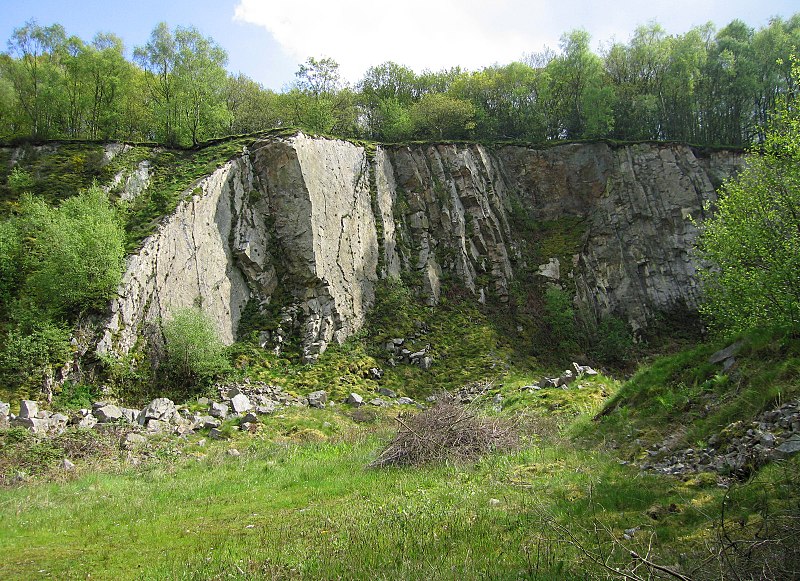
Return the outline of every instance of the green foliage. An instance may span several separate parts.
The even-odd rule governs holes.
[[[750,155],[747,165],[741,173],[722,187],[716,213],[705,222],[700,243],[700,255],[709,265],[701,271],[707,300],[703,310],[719,331],[732,333],[763,326],[797,327],[800,323],[800,192],[800,98],[795,96],[787,102],[783,102],[774,115],[761,152],[755,151]],[[800,67],[794,61],[793,78],[800,82]]]
[[[229,370],[229,366],[225,353],[225,348],[212,322],[200,309],[194,308],[178,309],[169,320],[163,321],[163,331],[165,342],[165,360],[160,365],[167,378],[177,387],[181,387],[190,391],[205,384]]]
[[[30,191],[35,182],[29,172],[26,171],[17,166],[15,166],[8,176],[7,180],[8,186],[12,193],[13,194],[18,195]]]
[[[553,346],[555,351],[561,353],[575,353],[578,349],[578,332],[573,304],[572,296],[559,287],[548,285],[545,291],[543,321],[545,326],[543,330],[544,334],[542,339],[545,343]]]
[[[67,381],[53,399],[52,406],[54,410],[63,411],[73,411],[81,409],[91,409],[92,405],[97,399],[98,392],[94,386],[84,383],[78,383]]]
[[[25,195],[20,204],[19,228],[26,241],[26,254],[24,258],[27,275],[24,285],[25,297],[51,317],[72,317],[85,310],[101,308],[116,290],[121,279],[124,258],[125,238],[122,226],[104,191],[96,186],[65,201],[57,208],[52,208],[40,199]]]
[[[474,126],[474,120],[475,110],[471,103],[440,93],[430,93],[423,96],[410,110],[410,120],[416,134],[420,137],[438,139],[461,139],[469,136]]]
[[[39,321],[30,326],[13,327],[5,332],[0,350],[0,399],[21,398],[28,395],[38,396],[43,375],[48,374],[52,375],[53,370],[68,360],[73,350],[69,342],[70,334],[68,328],[45,321]]]
[[[4,319],[7,314],[10,305],[17,292],[21,278],[20,267],[22,260],[21,254],[22,246],[19,234],[13,221],[9,220],[0,221],[0,320]]]
[[[603,318],[592,333],[593,337],[590,348],[590,355],[596,360],[604,364],[618,367],[624,365],[632,359],[635,352],[633,338],[629,327],[625,321],[612,315]]]

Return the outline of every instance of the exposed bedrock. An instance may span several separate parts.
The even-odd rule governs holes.
[[[98,346],[98,352],[128,353],[140,339],[159,340],[160,323],[181,307],[199,306],[213,319],[224,342],[232,342],[247,302],[254,301],[262,311],[281,306],[287,332],[300,333],[306,360],[312,361],[333,341],[341,342],[361,328],[373,301],[377,279],[408,274],[420,284],[432,305],[438,301],[444,276],[457,280],[481,301],[489,295],[507,301],[516,263],[543,259],[542,277],[553,284],[569,280],[580,311],[597,319],[611,313],[625,318],[634,329],[645,327],[657,314],[680,308],[695,309],[699,295],[692,246],[705,213],[704,204],[715,201],[715,186],[742,166],[741,155],[717,151],[698,157],[690,146],[647,144],[613,147],[606,144],[571,144],[542,149],[454,144],[379,147],[370,151],[351,142],[298,136],[263,139],[191,188],[191,193],[129,259],[126,272]],[[512,213],[522,208],[528,224],[578,218],[583,226],[579,246],[567,265],[556,257],[520,257],[522,232],[514,231]],[[273,333],[272,342],[284,339]]]

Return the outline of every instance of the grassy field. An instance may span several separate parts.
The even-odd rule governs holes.
[[[741,523],[763,522],[765,501],[773,513],[786,507],[786,487],[797,487],[798,463],[771,466],[751,482],[725,491],[712,479],[695,478],[685,481],[643,473],[608,450],[574,443],[563,434],[578,408],[587,407],[583,393],[571,409],[569,397],[562,403],[562,415],[525,413],[520,410],[546,410],[549,403],[532,393],[526,405],[507,394],[507,412],[519,420],[524,442],[515,452],[491,453],[474,462],[405,468],[366,469],[394,434],[394,412],[384,411],[359,416],[348,410],[293,410],[270,416],[255,435],[238,434],[228,441],[208,441],[199,434],[186,439],[151,440],[144,449],[86,458],[73,473],[54,470],[23,485],[0,490],[0,579],[27,579],[577,579],[613,576],[609,567],[619,567],[647,579],[647,566],[629,552],[699,578],[718,572],[720,508],[726,499],[730,517]],[[597,394],[613,388],[606,379],[583,388]]]

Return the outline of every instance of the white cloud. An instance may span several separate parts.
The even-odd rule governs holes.
[[[506,32],[485,24],[495,19],[496,10],[512,3],[504,0],[406,0],[388,2],[364,0],[281,0],[241,0],[235,9],[235,19],[265,27],[285,51],[299,63],[309,57],[330,56],[339,62],[343,75],[351,81],[359,78],[368,67],[390,60],[406,65],[418,71],[428,68],[433,70],[459,65],[466,68],[476,68],[496,62],[509,62],[520,58],[523,52],[531,50],[523,36],[513,31]]]
[[[475,69],[497,63],[505,64],[518,59],[525,53],[539,51],[545,46],[556,48],[561,34],[574,28],[584,28],[592,34],[594,47],[611,40],[628,41],[636,26],[655,19],[670,33],[680,33],[711,20],[721,27],[734,18],[741,18],[754,26],[763,25],[772,14],[791,15],[787,0],[761,0],[758,4],[748,0],[649,0],[484,0],[238,0],[234,20],[261,26],[270,32],[287,56],[299,63],[310,57],[329,56],[339,62],[342,74],[351,82],[360,78],[368,67],[390,60],[410,67],[418,72],[458,66]]]

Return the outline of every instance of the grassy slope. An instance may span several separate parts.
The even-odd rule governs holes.
[[[581,424],[575,432],[594,442],[599,436],[620,448],[631,460],[644,453],[644,447],[670,438],[676,447],[704,447],[709,436],[716,434],[733,422],[741,420],[747,425],[761,412],[800,396],[800,337],[785,333],[764,331],[728,340],[705,344],[656,360],[650,365],[642,367],[608,403],[595,422]],[[710,355],[738,340],[742,340],[742,348],[736,356],[737,364],[726,374],[721,363],[709,364]]]
[[[622,466],[606,453],[576,449],[559,442],[544,443],[535,437],[520,453],[488,456],[475,465],[383,470],[364,470],[386,436],[386,431],[343,428],[330,442],[298,444],[255,440],[200,448],[195,444],[184,445],[179,459],[168,459],[169,452],[139,468],[126,468],[116,472],[91,472],[64,484],[43,484],[3,491],[0,503],[0,549],[3,553],[0,571],[4,578],[25,579],[36,577],[120,579],[289,577],[320,578],[520,578],[585,578],[584,568],[574,548],[553,542],[548,520],[571,528],[585,543],[592,543],[588,530],[596,519],[618,536],[627,528],[642,526],[643,530],[630,544],[641,551],[653,533],[662,541],[676,541],[707,522],[705,513],[721,494],[715,489],[696,489],[662,478],[641,475],[631,467]],[[678,505],[680,510],[656,522],[644,513],[658,503]],[[224,452],[229,445],[239,446],[243,455],[234,458]]]
[[[573,539],[622,567],[630,563],[629,548],[651,556],[655,561],[691,571],[692,566],[713,555],[721,504],[726,497],[728,514],[740,535],[797,499],[799,462],[769,466],[754,481],[726,492],[704,477],[685,481],[640,473],[634,466],[621,464],[615,451],[587,444],[609,436],[608,427],[585,421],[601,408],[604,394],[611,395],[612,419],[629,402],[621,417],[631,425],[665,421],[634,395],[644,389],[640,375],[656,372],[675,356],[644,370],[615,394],[617,384],[603,377],[581,381],[582,389],[520,393],[516,386],[534,378],[518,375],[503,384],[504,415],[523,413],[526,442],[518,452],[490,455],[473,464],[374,470],[364,469],[393,432],[392,410],[365,414],[357,424],[350,410],[290,410],[268,417],[257,436],[235,435],[231,441],[199,443],[201,436],[151,442],[144,463],[132,467],[121,453],[110,451],[100,460],[79,460],[76,474],[52,472],[25,485],[0,491],[0,577],[10,579],[91,577],[96,579],[323,578],[405,579],[409,578],[580,579],[604,573],[566,540]],[[582,441],[565,440],[560,429],[578,414]],[[632,540],[622,540],[624,530],[641,527]],[[227,454],[235,446],[242,456]]]

